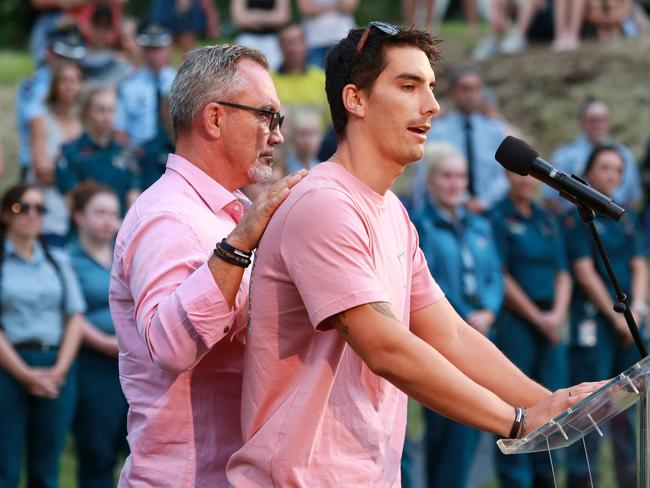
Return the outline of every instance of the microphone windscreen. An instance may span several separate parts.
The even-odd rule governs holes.
[[[521,175],[528,175],[532,162],[539,156],[538,153],[523,141],[512,136],[508,136],[502,141],[495,154],[495,159],[504,167],[508,170]]]

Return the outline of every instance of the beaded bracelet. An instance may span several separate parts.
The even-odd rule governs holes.
[[[221,242],[217,243],[213,252],[214,256],[230,264],[245,268],[251,264],[251,259],[252,253],[247,253],[236,248],[226,243],[224,238]],[[223,244],[227,244],[227,247]],[[230,251],[232,248],[233,252]]]

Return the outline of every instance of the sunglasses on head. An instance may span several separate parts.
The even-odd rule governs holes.
[[[35,211],[39,215],[44,215],[47,213],[47,209],[44,205],[40,204],[20,203],[14,203],[11,207],[11,212],[16,215],[21,214],[28,214],[31,210]]]
[[[350,82],[350,70],[355,61],[359,59],[366,45],[372,29],[374,28],[387,35],[394,36],[400,32],[400,28],[387,22],[379,21],[371,21],[364,30],[356,46],[354,57],[347,75],[347,81]]]

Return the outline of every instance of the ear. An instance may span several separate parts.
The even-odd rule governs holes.
[[[204,106],[202,110],[200,119],[201,127],[201,131],[210,139],[218,139],[222,134],[224,119],[223,115],[224,115],[223,107],[215,102],[211,102]]]
[[[79,224],[82,218],[82,213],[77,211],[76,211],[72,213],[72,217],[74,222],[77,227],[79,227]]]
[[[353,115],[359,118],[365,117],[365,110],[367,99],[366,101],[365,93],[353,84],[348,84],[343,88],[342,97],[343,104],[349,115]]]

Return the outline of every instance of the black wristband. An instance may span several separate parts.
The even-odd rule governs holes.
[[[523,422],[525,421],[525,410],[520,407],[515,407],[515,418],[513,422],[511,430],[509,434],[508,438],[512,439],[516,439],[518,435]]]
[[[223,246],[223,241],[216,244],[213,255],[222,260],[230,264],[238,266],[244,268],[248,267],[251,263],[251,259],[247,257],[243,257],[237,254],[228,252]]]
[[[237,248],[228,243],[225,238],[220,241],[221,246],[226,252],[245,258],[250,259],[252,256],[252,251],[244,251]]]

